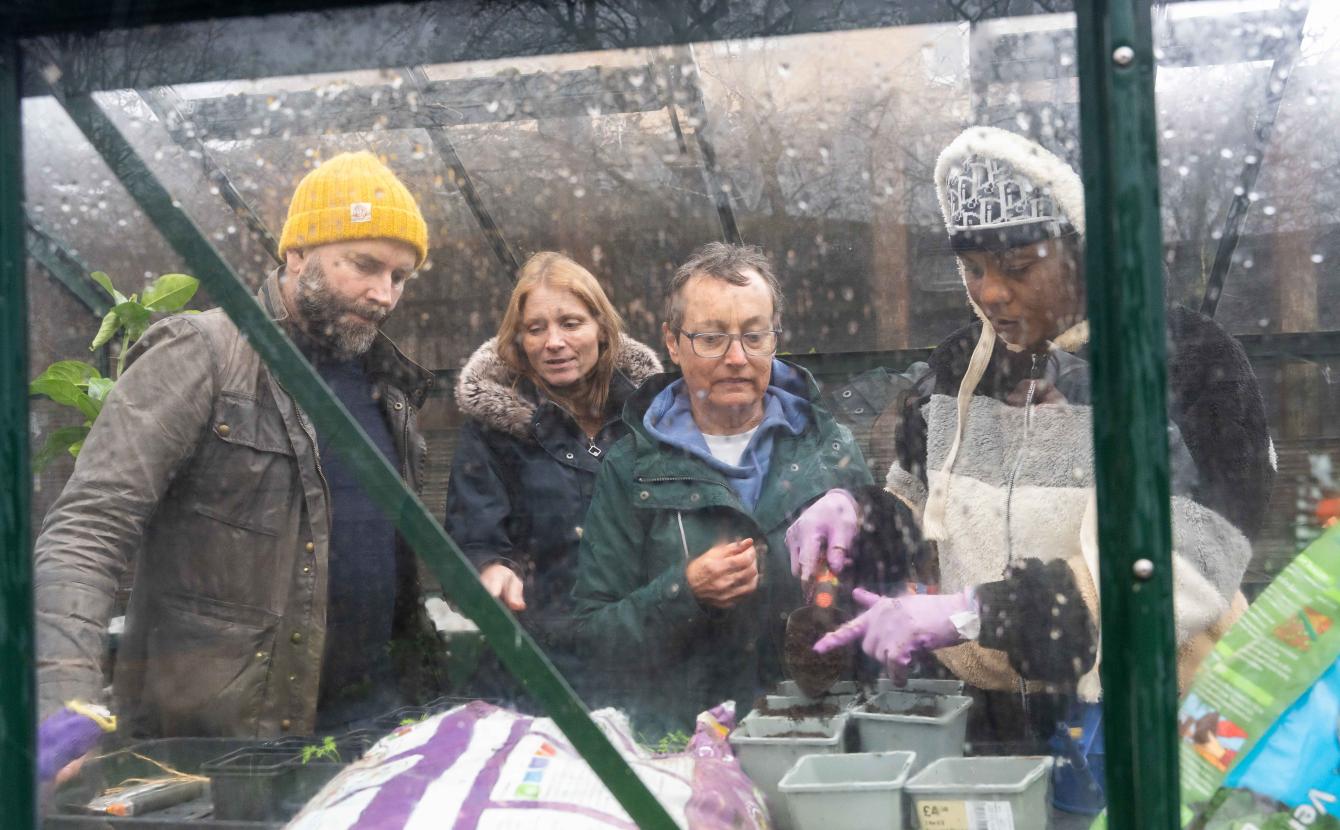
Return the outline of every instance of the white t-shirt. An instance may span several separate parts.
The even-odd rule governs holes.
[[[713,435],[703,434],[709,450],[714,457],[723,462],[732,466],[739,466],[740,461],[752,438],[757,431],[757,426],[746,432],[734,435]]]

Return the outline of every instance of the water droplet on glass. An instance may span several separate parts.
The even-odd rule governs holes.
[[[1229,159],[1233,158],[1233,153],[1231,149],[1227,148],[1223,148],[1220,152],[1220,156],[1225,159]]]
[[[1324,260],[1324,256],[1318,253],[1311,255],[1310,260],[1315,264],[1321,264]]]
[[[1268,216],[1272,216],[1276,214],[1277,210],[1273,205],[1268,205],[1263,208],[1264,215]]]
[[[1188,166],[1184,165],[1180,165],[1177,169],[1179,176],[1185,177],[1189,175],[1190,170]]]

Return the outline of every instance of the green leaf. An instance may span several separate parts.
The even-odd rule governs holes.
[[[151,311],[142,304],[132,300],[128,300],[117,305],[113,310],[124,325],[131,343],[137,340],[149,326]]]
[[[103,402],[114,386],[115,381],[110,378],[98,378],[90,378],[85,385],[87,393],[92,400],[96,402]]]
[[[61,453],[67,451],[77,456],[77,447],[81,446],[90,429],[86,426],[72,426],[58,429],[49,434],[44,445],[34,456],[32,462],[33,471],[38,473],[42,470]]]
[[[70,455],[77,458],[81,451],[85,440],[81,440],[70,445],[69,450]]]
[[[91,274],[91,278],[107,292],[113,299],[118,304],[126,300],[125,296],[115,289],[110,278],[105,272],[96,271]]]
[[[51,365],[30,384],[30,394],[45,395],[57,403],[74,407],[79,397],[88,397],[80,386],[85,386],[90,379],[102,378],[99,372],[95,367],[81,361],[60,361]]]
[[[88,395],[81,391],[76,397],[72,404],[91,422],[97,418],[102,407],[101,401],[95,401]]]
[[[174,273],[162,275],[147,289],[141,301],[144,306],[155,312],[169,312],[181,309],[195,294],[200,282],[192,276]]]
[[[103,318],[99,329],[88,350],[95,351],[110,341],[121,326],[121,322],[114,307]]]

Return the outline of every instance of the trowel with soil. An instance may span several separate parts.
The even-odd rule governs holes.
[[[825,654],[816,653],[812,647],[821,638],[847,621],[847,617],[837,606],[839,584],[836,576],[821,558],[818,572],[806,588],[807,604],[789,615],[786,624],[784,646],[784,667],[787,674],[805,695],[812,698],[822,697],[852,666],[857,644],[850,644]]]

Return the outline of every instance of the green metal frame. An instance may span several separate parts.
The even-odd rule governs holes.
[[[1079,3],[1077,29],[1084,181],[1086,196],[1086,262],[1093,379],[1093,419],[1100,561],[1102,651],[1109,827],[1174,829],[1179,826],[1176,655],[1172,610],[1171,524],[1169,498],[1164,323],[1157,139],[1154,100],[1154,62],[1149,5],[1141,0],[1095,0]]]
[[[37,796],[33,749],[36,740],[35,717],[34,644],[29,520],[31,485],[29,469],[27,304],[25,275],[20,100],[20,60],[17,40],[0,29],[0,466],[8,485],[0,488],[0,691],[0,798],[6,822],[15,827],[35,827],[37,816]]]
[[[28,255],[50,274],[96,317],[100,318],[112,309],[111,298],[90,278],[91,270],[61,243],[30,220],[26,224],[28,232],[26,248]]]
[[[1109,827],[1177,827],[1178,801],[1174,719],[1176,703],[1167,468],[1164,349],[1152,54],[1148,6],[1138,0],[1092,0],[1077,4],[1084,175],[1089,204],[1087,257],[1094,374],[1094,432],[1102,556],[1103,669],[1108,746]],[[581,704],[515,619],[482,589],[461,552],[367,438],[192,221],[181,212],[128,142],[87,94],[63,101],[75,122],[105,159],[118,159],[114,171],[140,206],[243,331],[280,380],[344,456],[373,497],[489,639],[509,669],[545,707],[641,827],[673,827],[669,817],[589,718]],[[33,826],[37,816],[31,748],[35,738],[27,435],[26,300],[24,290],[18,52],[13,26],[0,36],[0,361],[0,467],[15,485],[0,492],[0,689],[0,799],[13,826]],[[220,4],[153,3],[143,0],[114,15],[83,16],[28,2],[18,15],[24,31],[53,31],[201,17],[220,10]],[[315,1],[229,4],[229,14],[314,7]],[[1140,558],[1153,563],[1151,578],[1141,580],[1131,569]],[[1129,61],[1113,61],[1119,46],[1131,49]]]

